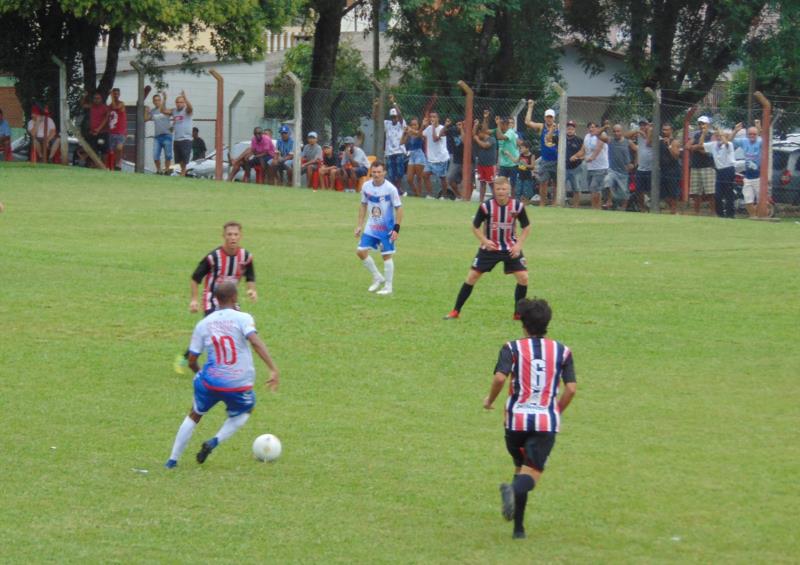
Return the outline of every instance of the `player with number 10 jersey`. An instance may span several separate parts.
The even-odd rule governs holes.
[[[232,309],[224,309],[213,312],[198,323],[193,333],[189,349],[190,353],[198,357],[205,351],[207,355],[207,360],[197,375],[207,389],[220,391],[239,392],[252,389],[255,377],[252,353],[248,345],[248,337],[256,331],[254,319],[250,314]]]

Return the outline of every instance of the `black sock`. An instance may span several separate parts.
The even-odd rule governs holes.
[[[515,312],[517,312],[517,306],[518,302],[526,297],[527,293],[527,285],[517,284],[515,288],[514,299],[515,308]]]
[[[524,515],[528,497],[528,493],[535,487],[535,480],[529,475],[519,474],[514,477],[512,484],[515,500],[514,517],[514,531],[524,531]]]
[[[469,297],[474,287],[465,282],[463,283],[458,295],[454,309],[459,312],[460,312],[463,306]]]

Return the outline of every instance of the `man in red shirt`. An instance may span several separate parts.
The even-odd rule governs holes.
[[[87,136],[87,140],[91,147],[99,156],[107,152],[108,146],[108,130],[109,108],[104,102],[103,97],[99,91],[95,91],[90,102],[88,92],[85,94],[82,104],[83,108],[87,109],[89,113],[89,131]]]
[[[107,160],[107,165],[110,170],[115,170],[120,162],[122,157],[123,148],[127,137],[127,118],[125,104],[120,99],[120,88],[113,88],[111,92],[111,102],[108,107],[109,149]]]

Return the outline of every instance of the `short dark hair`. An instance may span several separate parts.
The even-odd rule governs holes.
[[[597,123],[593,121],[589,121],[587,124],[587,128],[589,128],[593,126],[598,126],[598,124]]]
[[[233,227],[237,227],[240,231],[242,230],[242,226],[239,222],[235,221],[229,221],[224,224],[223,228],[223,232],[228,229],[226,228]]]
[[[386,168],[385,164],[382,160],[378,159],[377,159],[371,163],[370,169],[377,167],[381,167],[385,169]]]
[[[552,317],[552,311],[546,300],[537,298],[530,299],[524,298],[517,303],[517,311],[520,315],[524,327],[531,336],[540,337],[546,335],[549,323]]]
[[[522,140],[521,142],[522,146],[528,149],[532,148],[530,147],[532,146],[530,141],[528,140]]]
[[[238,293],[236,283],[229,281],[224,281],[215,286],[214,292],[214,296],[219,303],[229,303],[236,300]]]
[[[192,132],[198,132],[199,134],[199,128],[197,127],[193,127],[192,130]]]

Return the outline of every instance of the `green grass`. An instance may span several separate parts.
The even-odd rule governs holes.
[[[393,297],[368,295],[369,276],[354,256],[357,199],[350,195],[42,167],[0,166],[0,198],[8,209],[0,217],[0,453],[2,562],[494,562],[789,562],[798,560],[800,441],[799,331],[800,225],[552,209],[532,210],[534,230],[526,248],[532,279],[530,293],[548,298],[555,310],[550,335],[572,346],[580,386],[544,475],[529,503],[528,541],[511,543],[511,527],[500,518],[497,485],[511,476],[511,462],[503,447],[501,409],[488,413],[481,409],[499,347],[521,331],[510,319],[514,281],[496,272],[482,279],[458,322],[443,323],[477,247],[468,227],[475,205],[407,199]],[[173,374],[170,361],[185,348],[197,316],[188,314],[189,276],[200,257],[220,242],[221,224],[232,217],[244,223],[243,244],[255,254],[260,301],[248,305],[283,374],[278,395],[258,389],[259,403],[248,425],[199,467],[192,456],[225,418],[220,407],[203,419],[176,473],[162,470],[176,431],[191,402],[190,379]],[[253,437],[270,431],[282,439],[285,453],[275,465],[256,464],[249,453]]]

